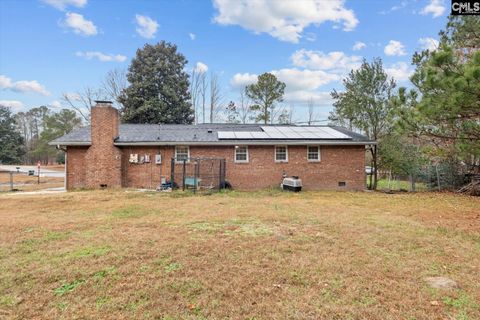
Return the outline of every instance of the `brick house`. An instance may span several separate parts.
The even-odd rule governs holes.
[[[225,159],[225,178],[234,189],[249,190],[278,186],[283,175],[298,176],[302,179],[304,188],[312,190],[333,189],[361,190],[365,188],[365,148],[376,143],[363,136],[340,127],[332,126],[267,126],[256,124],[220,124],[172,125],[120,124],[118,111],[108,101],[98,101],[91,111],[91,126],[76,130],[49,143],[66,151],[66,189],[110,187],[155,188],[162,182],[169,179],[172,166],[181,161],[196,157],[213,157]]]

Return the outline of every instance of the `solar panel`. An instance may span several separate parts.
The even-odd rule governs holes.
[[[260,128],[264,131],[218,131],[218,139],[228,139],[251,140],[268,139],[277,140],[281,139],[286,140],[295,140],[308,139],[312,140],[319,139],[317,140],[336,139],[352,139],[347,135],[342,133],[334,128],[328,127],[302,126],[297,127],[295,126],[263,126]]]
[[[252,138],[255,139],[269,139],[269,137],[267,133],[263,132],[251,132]]]
[[[239,139],[251,139],[253,138],[251,132],[243,131],[237,131],[239,132],[235,132],[236,138]]]
[[[335,139],[350,139],[351,137],[333,128],[329,127],[321,127],[317,129],[320,129],[327,134],[331,136]]]
[[[273,131],[274,133],[276,130],[274,126],[261,126],[261,128],[263,131],[268,133]]]
[[[223,131],[219,131],[218,134],[218,139],[236,139],[235,132]]]

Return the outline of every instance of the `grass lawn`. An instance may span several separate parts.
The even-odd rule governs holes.
[[[388,179],[379,179],[377,185],[377,190],[401,190],[401,189],[405,190],[410,191],[411,185],[409,181],[393,179],[389,181]],[[416,182],[415,187],[417,192],[429,191],[427,185],[426,187],[425,183],[420,182]],[[366,184],[368,187],[369,183],[369,177],[367,177],[367,181]]]
[[[302,319],[480,319],[480,198],[434,193],[401,194],[322,192],[283,193],[275,191],[252,193],[231,192],[207,196],[178,193],[165,194],[103,190],[71,192],[46,196],[0,195],[0,318],[11,319]],[[424,279],[430,276],[445,276],[458,282],[460,288],[446,290],[429,288]]]

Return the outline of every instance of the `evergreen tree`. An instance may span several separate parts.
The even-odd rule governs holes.
[[[63,109],[56,113],[46,115],[43,121],[44,130],[40,134],[40,138],[37,147],[33,150],[33,154],[37,156],[38,158],[43,160],[43,162],[48,163],[50,159],[54,157],[58,160],[63,158],[63,151],[58,151],[55,147],[48,144],[51,141],[72,131],[73,129],[81,127],[82,123],[82,119],[78,117],[75,111],[66,109]]]
[[[25,152],[24,145],[24,141],[20,133],[16,130],[16,126],[15,119],[11,112],[9,108],[1,105],[0,106],[0,163],[7,164],[17,164],[22,162],[22,157]]]
[[[416,103],[407,105],[403,110],[402,117],[402,124],[403,128],[418,137],[428,138],[439,150],[446,157],[452,157],[460,161],[465,161],[474,165],[480,162],[480,17],[472,16],[451,16],[445,31],[440,32],[441,39],[439,48],[434,51],[423,51],[414,55],[413,61],[417,68],[411,79],[420,97]]]
[[[142,49],[138,49],[135,57],[132,61],[127,74],[129,85],[123,92],[119,98],[119,102],[124,106],[122,112],[122,121],[132,123],[193,123],[194,116],[190,100],[188,75],[185,71],[186,59],[182,54],[178,53],[175,45],[163,41],[155,45],[146,44]]]
[[[377,58],[371,64],[364,60],[360,68],[356,70],[352,70],[347,77],[342,81],[345,88],[344,92],[337,92],[335,89],[331,94],[334,101],[334,112],[335,120],[350,124],[354,128],[360,130],[371,139],[378,141],[391,132],[393,125],[393,119],[395,115],[394,106],[390,100],[396,85],[394,80],[389,78],[384,69],[381,59]],[[377,147],[373,146],[370,150],[374,169],[373,180],[371,183],[371,188],[376,189],[377,183],[378,160]]]
[[[258,77],[258,82],[247,86],[245,90],[246,95],[255,103],[250,107],[252,111],[259,112],[255,120],[266,124],[272,122],[273,120],[272,114],[276,106],[276,102],[282,102],[286,84],[280,81],[271,73],[264,73]]]

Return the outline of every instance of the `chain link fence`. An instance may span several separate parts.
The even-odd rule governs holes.
[[[225,180],[226,162],[224,158],[193,158],[183,159],[171,158],[171,178],[170,180],[174,189],[189,190],[195,192],[201,192],[218,191],[229,186]]]
[[[455,192],[470,184],[477,179],[477,175],[473,174],[462,166],[454,163],[444,162],[435,164],[431,164],[423,166],[412,176],[395,174],[390,171],[379,171],[377,190],[403,191],[450,191]]]
[[[29,170],[26,172],[15,170],[0,170],[0,192],[19,191],[33,191],[51,188],[59,188],[64,187],[64,177],[56,176],[43,175],[40,171],[40,175],[37,170]]]

